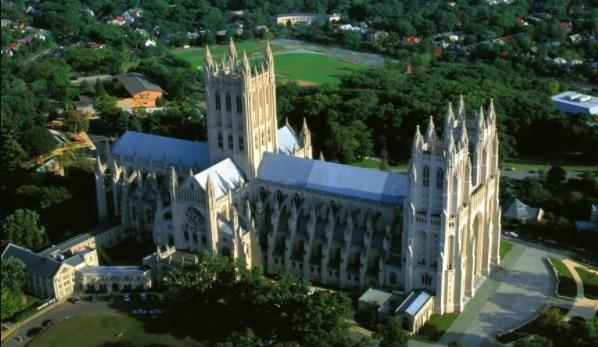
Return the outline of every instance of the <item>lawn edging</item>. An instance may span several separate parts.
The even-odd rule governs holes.
[[[560,280],[559,273],[555,267],[551,259],[549,258],[545,258],[545,259],[548,263],[549,264],[555,278],[555,284],[556,282],[554,293],[555,296],[564,299],[574,301],[576,297],[570,297],[561,295],[558,293],[560,284]]]
[[[512,341],[503,341],[504,337],[507,335],[511,334],[516,331],[529,324],[535,320],[539,318],[539,317],[550,305],[545,304],[542,307],[536,314],[529,319],[503,332],[496,335],[497,342],[498,341],[502,343],[507,343]]]

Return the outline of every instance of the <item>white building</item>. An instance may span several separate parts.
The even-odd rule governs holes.
[[[192,253],[202,251],[244,259],[249,266],[262,266],[268,274],[290,273],[310,281],[343,288],[389,287],[406,292],[425,291],[431,294],[434,311],[438,313],[461,311],[494,265],[499,263],[500,226],[497,118],[492,104],[468,117],[462,97],[455,113],[449,103],[444,119],[442,136],[438,136],[432,118],[423,134],[416,128],[408,174],[399,174],[360,168],[312,159],[311,134],[305,120],[299,133],[287,125],[279,129],[276,114],[276,91],[273,55],[267,44],[263,67],[251,67],[245,53],[240,59],[231,40],[228,58],[221,64],[215,64],[207,48],[204,66],[208,142],[202,143],[127,131],[112,147],[106,165],[99,160],[96,170],[99,216],[117,215],[124,226],[151,234],[156,245]],[[108,208],[107,199],[112,199],[112,209]]]

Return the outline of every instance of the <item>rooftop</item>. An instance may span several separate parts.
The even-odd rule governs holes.
[[[299,140],[296,135],[294,130],[290,126],[286,125],[278,129],[278,135],[277,133],[278,141],[278,153],[292,155],[294,151],[300,148]]]
[[[144,75],[137,73],[128,73],[124,74],[120,74],[115,77],[122,83],[124,87],[132,96],[140,92],[149,91],[164,92],[162,88],[156,84],[150,82],[146,79]]]
[[[432,299],[432,296],[428,292],[424,291],[418,291],[412,293],[397,309],[398,313],[404,313],[411,316],[415,316],[419,311],[428,301]]]
[[[141,275],[150,269],[146,268],[137,266],[89,266],[83,268],[77,271],[86,274],[95,274],[118,275]]]
[[[539,214],[540,210],[539,208],[533,208],[528,206],[518,199],[514,199],[507,203],[504,208],[503,217],[511,219],[524,220],[537,219]]]
[[[402,202],[406,194],[407,186],[407,176],[373,169],[368,169],[329,162],[299,158],[281,154],[265,153],[258,169],[258,179],[265,181],[273,182],[295,187],[335,194],[355,198],[387,203],[397,204]]]
[[[230,187],[232,189],[238,188],[239,182],[246,182],[243,174],[230,158],[226,158],[210,167],[195,175],[194,177],[203,189],[206,190],[208,175],[210,177],[214,186],[215,194],[216,198],[226,194]]]
[[[201,168],[205,168],[209,166],[209,151],[207,143],[185,140],[175,138],[130,131],[126,131],[112,146],[111,151],[113,156],[118,156],[122,155],[131,157],[138,156],[139,160],[148,160],[150,157],[159,162],[165,160],[169,165],[174,166],[181,164],[188,167]]]
[[[570,113],[581,113],[598,114],[598,97],[593,96],[579,93],[571,91],[567,91],[551,97],[552,100],[556,108],[562,111]]]
[[[390,299],[392,295],[392,293],[385,291],[373,288],[369,288],[365,293],[360,296],[359,301],[364,302],[375,305],[382,305]]]
[[[28,249],[10,243],[3,252],[2,255],[2,259],[12,256],[24,262],[28,271],[38,274],[45,278],[52,278],[56,273],[60,267],[61,263],[52,259],[36,254]]]

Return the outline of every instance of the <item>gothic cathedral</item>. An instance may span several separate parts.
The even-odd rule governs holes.
[[[411,158],[407,174],[392,173],[312,159],[311,133],[305,120],[299,132],[288,124],[278,128],[274,58],[268,43],[263,58],[250,60],[245,53],[239,58],[232,40],[228,54],[221,62],[215,62],[207,48],[203,67],[209,141],[203,143],[129,131],[115,141],[103,162],[98,157],[96,177],[98,211],[101,219],[115,218],[141,235],[151,235],[157,247],[195,253],[203,251],[244,259],[248,266],[260,266],[269,274],[289,273],[315,283],[342,288],[380,287],[404,291],[425,290],[433,295],[434,311],[444,313],[461,311],[494,266],[499,264],[500,226],[498,148],[495,111],[491,100],[486,112],[481,108],[468,118],[462,96],[455,113],[449,103],[440,137],[431,118],[423,135],[417,127],[413,141]]]

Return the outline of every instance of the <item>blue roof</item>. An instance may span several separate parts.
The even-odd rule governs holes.
[[[562,111],[569,113],[581,113],[598,114],[598,97],[578,93],[570,91],[568,91],[551,97],[552,100],[556,108]]]
[[[415,316],[421,309],[432,297],[430,294],[425,291],[418,291],[420,292],[415,292],[406,299],[400,306],[397,310],[401,313],[403,312],[411,316]]]
[[[380,202],[397,204],[402,202],[406,194],[408,181],[406,175],[385,172],[379,170],[362,168],[317,160],[304,159],[281,154],[265,153],[258,171],[258,179],[307,189]]]
[[[294,151],[300,148],[299,141],[293,129],[286,125],[279,129],[277,133],[278,149],[278,153],[289,154],[293,154]]]
[[[207,143],[198,142],[131,131],[126,131],[112,146],[111,151],[113,156],[120,156],[120,155],[132,157],[137,155],[140,160],[147,160],[151,156],[154,161],[158,163],[165,159],[169,165],[176,166],[180,163],[184,166],[198,168],[205,168],[209,166],[209,149]]]

